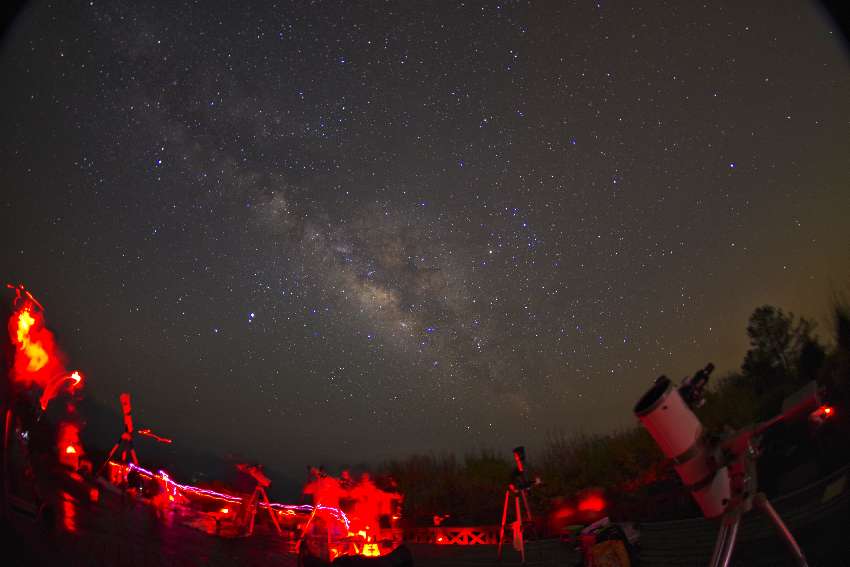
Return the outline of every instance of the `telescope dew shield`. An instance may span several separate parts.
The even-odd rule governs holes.
[[[709,449],[703,439],[703,426],[667,377],[660,377],[634,407],[634,413],[653,438],[666,457],[673,461],[676,472],[689,490],[705,516],[709,518],[719,516],[724,512],[731,495],[728,471],[726,467],[718,468],[714,465]]]

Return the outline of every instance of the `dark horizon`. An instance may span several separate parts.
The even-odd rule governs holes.
[[[131,392],[138,421],[198,454],[241,454],[300,482],[307,464],[339,467],[425,452],[501,451],[526,444],[531,461],[553,431],[600,433],[635,424],[630,408],[657,375],[678,379],[713,361],[719,375],[738,368],[747,349],[746,322],[753,309],[767,303],[822,322],[818,334],[826,340],[830,300],[850,283],[850,169],[848,43],[818,3],[685,6],[496,2],[315,6],[290,3],[250,6],[67,2],[59,6],[33,1],[6,30],[0,53],[3,173],[0,271],[8,282],[26,284],[41,302],[71,366],[87,374],[86,397],[118,415],[118,393]]]

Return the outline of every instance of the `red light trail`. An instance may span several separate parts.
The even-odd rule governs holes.
[[[126,465],[129,471],[135,471],[146,478],[154,480],[160,480],[177,491],[234,504],[240,504],[244,501],[243,497],[179,483],[171,479],[167,472],[161,470],[155,473],[131,462],[130,464]],[[266,507],[284,513],[291,511],[295,513],[310,514],[314,509],[314,505],[290,505],[278,503],[269,503],[259,502],[257,506]],[[345,513],[339,508],[324,506],[320,504],[316,508],[318,512],[323,512],[345,525],[347,530],[350,525],[350,521]],[[122,463],[110,462],[109,464],[114,467],[124,467]],[[221,512],[226,514],[226,507],[222,507]]]

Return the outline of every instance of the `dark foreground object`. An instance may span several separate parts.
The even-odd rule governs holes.
[[[850,467],[846,467],[804,488],[773,500],[773,505],[801,546],[811,567],[850,567]],[[641,529],[641,567],[683,567],[708,566],[719,528],[718,520],[692,519],[644,524]],[[795,564],[784,542],[767,517],[754,510],[744,515],[731,564],[738,567],[780,567]]]
[[[38,518],[26,513],[12,511],[2,527],[2,542],[0,563],[3,567],[32,566],[71,567],[170,567],[219,566],[296,567],[296,557],[291,550],[291,544],[269,531],[259,529],[251,538],[229,538],[215,537],[181,523],[181,519],[173,516],[157,517],[152,507],[108,494],[96,503],[82,501],[60,501],[47,507]]]
[[[11,510],[8,521],[0,526],[0,566],[94,567],[275,566],[297,567],[298,561],[290,540],[281,538],[268,526],[259,525],[253,536],[246,538],[217,537],[190,526],[193,519],[174,512],[157,516],[154,507],[103,490],[96,503],[84,498],[85,493],[66,487],[39,516],[24,510]],[[800,542],[812,567],[850,567],[850,469],[845,468],[802,490],[778,499],[774,503]],[[717,521],[694,519],[674,522],[660,522],[642,525],[641,566],[707,566],[717,529]],[[374,559],[359,558],[339,559],[331,565],[339,567],[467,567],[498,565],[495,546],[409,545],[392,555]],[[792,565],[782,542],[759,515],[747,516],[731,565],[739,567]],[[527,566],[576,566],[579,558],[569,547],[555,540],[527,541]],[[508,546],[500,567],[520,565],[519,554]]]

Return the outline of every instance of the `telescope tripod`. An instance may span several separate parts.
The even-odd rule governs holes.
[[[523,530],[523,518],[520,503],[521,497],[526,516],[526,523],[532,523],[532,517],[525,489],[516,489],[511,487],[506,490],[505,494],[502,517],[500,527],[498,549],[498,560],[500,561],[502,556],[502,552],[510,498],[512,494],[514,499],[515,521],[511,523],[514,547],[520,551],[522,563],[525,563],[525,545]]]
[[[246,502],[243,502],[236,520],[238,525],[243,525],[247,523],[246,535],[252,535],[254,527],[256,514],[260,498],[265,503],[269,516],[279,535],[282,535],[282,530],[278,522],[266,492],[262,485],[257,484],[252,494]]]
[[[132,434],[125,431],[117,443],[113,446],[104,462],[100,466],[95,476],[99,476],[103,470],[109,463],[120,448],[120,459],[125,465],[132,462],[134,465],[138,466],[139,462],[134,448],[133,449]]]
[[[118,441],[112,448],[104,463],[100,466],[95,476],[99,476],[103,469],[107,465],[118,450],[121,449],[121,461],[125,464],[129,464],[131,459],[134,465],[138,466],[138,460],[133,445],[133,438],[134,428],[131,414],[132,406],[129,393],[120,393],[119,400],[121,405],[123,416],[124,429]]]
[[[756,467],[757,449],[748,438],[745,452],[730,464],[730,474],[732,478],[733,492],[732,499],[721,518],[721,523],[710,564],[710,567],[728,567],[737,541],[738,531],[743,514],[751,510],[754,505],[768,517],[777,531],[784,541],[799,567],[809,567],[801,548],[785,523],[763,493],[756,491]]]

